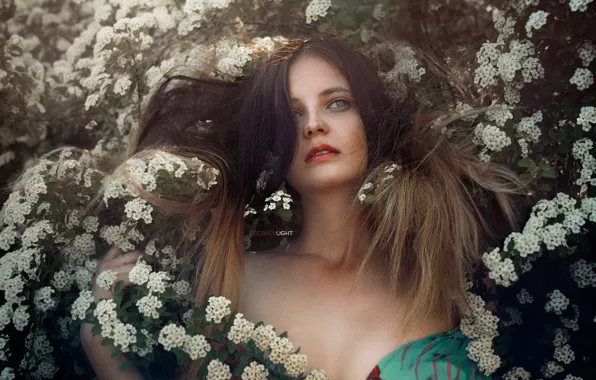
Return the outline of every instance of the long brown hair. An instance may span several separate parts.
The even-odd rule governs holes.
[[[401,167],[389,181],[383,181],[374,202],[366,207],[366,227],[373,238],[361,263],[358,279],[372,261],[382,261],[387,269],[388,287],[392,293],[407,301],[404,329],[417,316],[440,313],[451,320],[457,320],[467,307],[465,281],[478,261],[485,234],[490,234],[490,230],[472,195],[474,188],[495,199],[511,229],[518,229],[513,194],[526,194],[526,184],[505,166],[481,162],[473,152],[472,134],[461,134],[458,144],[446,139],[440,124],[432,126],[439,116],[446,116],[447,111],[425,112],[416,96],[398,104],[388,95],[373,65],[362,54],[335,37],[324,36],[310,39],[294,39],[279,49],[251,75],[235,83],[223,83],[213,80],[173,77],[159,88],[148,104],[141,124],[130,145],[129,157],[148,149],[163,149],[185,156],[198,156],[221,171],[216,191],[205,202],[169,203],[159,199],[148,199],[159,210],[185,216],[185,228],[198,225],[200,220],[209,220],[199,240],[179,243],[177,251],[197,263],[194,274],[195,305],[204,306],[209,294],[222,295],[232,300],[232,307],[237,307],[239,289],[244,272],[244,212],[247,201],[253,196],[258,199],[279,187],[288,171],[296,146],[296,129],[288,89],[288,70],[293,61],[303,54],[313,54],[323,58],[340,70],[348,81],[365,128],[369,155],[367,170],[361,181],[379,184],[385,164],[395,163]],[[255,184],[267,159],[267,150],[279,158],[279,165],[263,193],[255,193]],[[197,373],[198,364],[194,363],[185,370],[185,378]],[[361,210],[355,196],[352,210]],[[463,117],[486,110],[482,109],[466,113]]]

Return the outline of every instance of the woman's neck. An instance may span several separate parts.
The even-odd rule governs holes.
[[[353,195],[345,191],[320,191],[314,196],[302,197],[304,223],[302,232],[288,247],[289,253],[318,256],[331,266],[340,266],[346,262],[359,262],[364,255],[368,246],[370,238],[364,224],[359,203],[357,204],[358,212],[348,212],[352,204]]]

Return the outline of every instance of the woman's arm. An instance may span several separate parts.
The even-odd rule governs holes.
[[[114,347],[112,346],[102,346],[101,343],[103,337],[100,335],[93,336],[91,330],[93,325],[89,324],[82,324],[80,330],[81,338],[81,342],[85,352],[99,380],[143,380],[143,377],[137,369],[130,364],[125,371],[120,372],[119,367],[128,360],[122,353],[113,358],[111,357]]]
[[[80,332],[81,343],[88,358],[99,380],[142,380],[144,379],[140,372],[130,364],[125,371],[120,372],[120,366],[128,360],[123,353],[113,358],[111,357],[114,350],[113,345],[105,346],[100,345],[103,338],[100,334],[92,336],[92,324],[85,323],[81,325]],[[123,281],[122,289],[130,285],[131,283],[128,277],[129,272],[136,264],[137,259],[143,254],[138,251],[134,251],[123,254],[117,246],[113,246],[98,264],[95,278],[92,287],[92,293],[96,303],[101,299],[111,299],[114,295],[114,284],[119,281]],[[116,272],[116,280],[112,286],[112,290],[107,290],[100,287],[96,282],[97,276],[105,270],[110,270]]]

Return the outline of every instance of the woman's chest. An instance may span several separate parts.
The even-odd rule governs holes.
[[[247,276],[247,285],[241,297],[240,311],[244,313],[246,318],[255,322],[262,321],[275,327],[278,334],[287,331],[288,337],[300,351],[308,357],[309,369],[321,368],[325,370],[331,379],[360,380],[364,379],[384,356],[403,343],[400,338],[398,308],[383,292],[367,286],[354,289],[343,279],[329,279],[317,281],[315,277],[308,274],[298,276],[283,269],[276,272],[262,273],[258,276]]]

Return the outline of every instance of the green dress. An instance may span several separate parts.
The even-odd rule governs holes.
[[[385,356],[371,372],[366,380],[479,380],[486,380],[492,378],[483,374],[478,368],[475,362],[468,358],[466,349],[469,339],[458,328],[435,334],[407,343]]]

